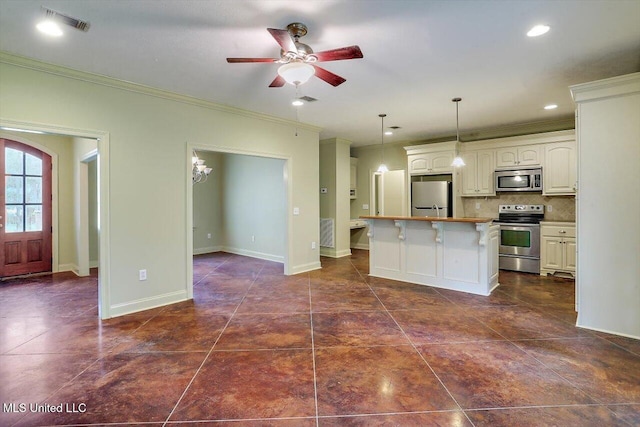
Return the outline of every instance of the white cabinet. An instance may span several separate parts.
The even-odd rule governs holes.
[[[495,154],[495,150],[478,150],[465,152],[460,155],[464,159],[465,165],[462,169],[462,196],[480,196],[495,195],[494,184]]]
[[[541,166],[541,155],[542,151],[540,145],[524,145],[522,146],[500,148],[496,150],[496,167],[500,168],[532,166]]]
[[[350,199],[357,199],[357,167],[358,159],[351,157],[350,160]]]
[[[408,160],[409,171],[410,175],[420,175],[444,173],[451,173],[453,169],[451,165],[454,157],[454,150],[449,151],[442,151],[409,155]]]
[[[576,177],[577,165],[576,146],[575,141],[567,141],[548,144],[544,146],[545,154],[545,158],[543,170],[543,195],[573,195],[576,191]]]
[[[544,275],[558,273],[568,273],[575,276],[576,266],[576,232],[575,223],[549,222],[541,222],[541,263],[540,274]]]

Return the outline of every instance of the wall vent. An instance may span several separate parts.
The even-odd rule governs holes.
[[[334,218],[320,218],[320,247],[335,248],[334,237],[335,233]]]

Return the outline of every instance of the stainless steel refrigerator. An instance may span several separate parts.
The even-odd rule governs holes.
[[[452,183],[447,181],[428,181],[426,182],[413,182],[411,190],[412,216],[449,217],[453,217],[452,206]]]

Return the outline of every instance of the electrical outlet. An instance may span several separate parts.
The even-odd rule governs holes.
[[[300,214],[300,210],[299,207],[294,207],[293,210],[293,215],[298,215]]]
[[[207,236],[208,239],[211,239],[212,237],[211,233],[208,233]]]
[[[255,243],[255,236],[253,235],[252,234],[251,239],[252,243]]]
[[[139,281],[143,281],[147,280],[147,270],[145,269],[141,269],[143,270],[139,270]]]
[[[369,210],[369,204],[363,204],[362,207],[363,210]]]
[[[553,210],[553,209],[552,205],[547,205],[547,210],[548,212],[552,212]]]
[[[316,242],[311,242],[311,249],[314,250],[316,249]]]
[[[479,202],[476,202],[475,207],[476,210],[479,210],[481,205],[480,204]]]

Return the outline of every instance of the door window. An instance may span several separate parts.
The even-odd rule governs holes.
[[[43,193],[43,174],[42,159],[32,154],[10,147],[5,147],[5,203],[6,225],[5,232],[9,233],[38,231],[42,231]]]

